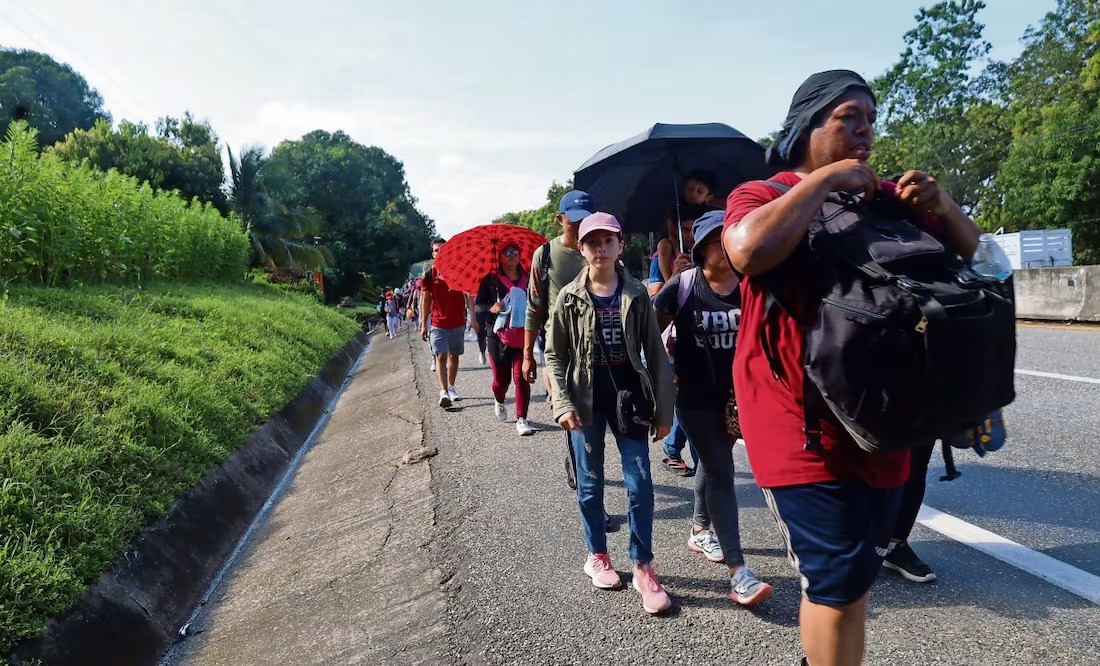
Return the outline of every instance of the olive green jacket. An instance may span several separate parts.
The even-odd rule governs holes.
[[[593,359],[596,325],[595,309],[586,285],[589,269],[587,265],[572,282],[562,288],[551,312],[547,330],[545,355],[555,422],[570,411],[576,411],[583,423],[591,424],[593,413]],[[649,296],[643,284],[630,275],[622,266],[616,266],[622,287],[621,306],[626,353],[632,365],[639,375],[643,391],[654,406],[654,425],[671,426],[675,394],[670,365]],[[644,352],[648,368],[641,361]]]

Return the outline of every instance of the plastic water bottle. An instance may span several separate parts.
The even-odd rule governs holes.
[[[1013,275],[1011,263],[1007,255],[995,239],[994,234],[984,233],[980,237],[979,243],[971,261],[971,268],[976,272],[984,276],[1003,282]]]

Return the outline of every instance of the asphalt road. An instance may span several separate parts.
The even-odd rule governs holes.
[[[633,590],[606,592],[594,589],[582,571],[585,549],[574,494],[565,484],[563,435],[550,421],[541,388],[536,389],[530,417],[546,429],[532,437],[518,438],[512,422],[500,423],[493,418],[488,368],[476,366],[476,346],[468,344],[457,388],[463,398],[451,412],[439,410],[426,346],[410,337],[420,394],[427,410],[425,440],[441,450],[432,463],[439,537],[438,564],[450,578],[448,657],[455,664],[796,664],[801,654],[797,625],[799,586],[783,552],[778,531],[751,476],[742,448],[735,450],[742,536],[748,563],[777,589],[774,597],[755,611],[736,607],[728,600],[724,566],[710,564],[684,546],[690,522],[691,482],[660,469],[658,444],[651,448],[657,497],[654,545],[658,575],[673,598],[674,610],[662,617],[646,617]],[[867,664],[1100,664],[1100,606],[918,524],[910,541],[940,577],[933,585],[915,585],[885,573],[874,588],[868,634]],[[1017,401],[1006,411],[1010,438],[1004,449],[981,460],[966,451],[956,458],[964,476],[950,483],[939,482],[940,454],[934,454],[926,504],[1089,572],[1100,575],[1100,399],[1100,384],[1020,375]],[[1100,379],[1100,330],[1021,328],[1017,368]],[[607,506],[619,527],[608,543],[617,568],[628,577],[624,498],[614,446],[609,446]]]

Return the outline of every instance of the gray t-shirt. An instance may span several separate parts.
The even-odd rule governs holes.
[[[528,287],[528,301],[525,325],[525,330],[539,331],[547,321],[551,310],[561,289],[574,280],[587,263],[578,250],[569,249],[563,245],[560,236],[549,240],[550,262],[547,276],[542,275],[543,255],[546,245],[541,246],[535,251],[531,267],[531,277]]]

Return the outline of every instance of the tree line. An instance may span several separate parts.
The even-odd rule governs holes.
[[[175,192],[185,201],[212,208],[235,222],[249,241],[251,267],[293,273],[324,270],[330,299],[353,294],[371,284],[397,284],[405,279],[409,265],[426,257],[435,223],[419,209],[406,181],[403,163],[380,148],[357,143],[344,132],[313,131],[299,139],[283,141],[269,151],[260,146],[246,146],[236,151],[222,144],[211,125],[186,112],[181,117],[163,116],[152,127],[124,119],[114,126],[100,94],[72,67],[38,52],[0,47],[0,130],[19,120],[34,128],[41,152],[61,161],[130,176],[158,191]]]
[[[1021,55],[1009,62],[991,60],[979,16],[986,3],[981,0],[950,0],[919,11],[915,27],[904,35],[904,49],[891,68],[871,81],[879,102],[878,134],[870,164],[884,177],[912,168],[924,168],[933,173],[963,207],[987,230],[1072,229],[1076,264],[1100,264],[1100,4],[1094,0],[1058,0],[1057,7],[1023,33]]]
[[[1068,228],[1072,231],[1076,264],[1100,264],[1100,3],[1095,0],[1058,0],[1057,7],[1021,35],[1022,53],[1009,62],[990,59],[991,44],[983,38],[984,26],[979,20],[984,0],[949,0],[919,10],[914,27],[903,36],[904,48],[889,69],[869,80],[879,102],[875,144],[870,164],[882,178],[894,178],[915,167],[932,173],[968,213],[987,231]],[[556,203],[567,187],[553,183],[544,207],[503,214],[494,221],[524,225],[549,236],[556,235]],[[758,141],[770,145],[773,134]]]

